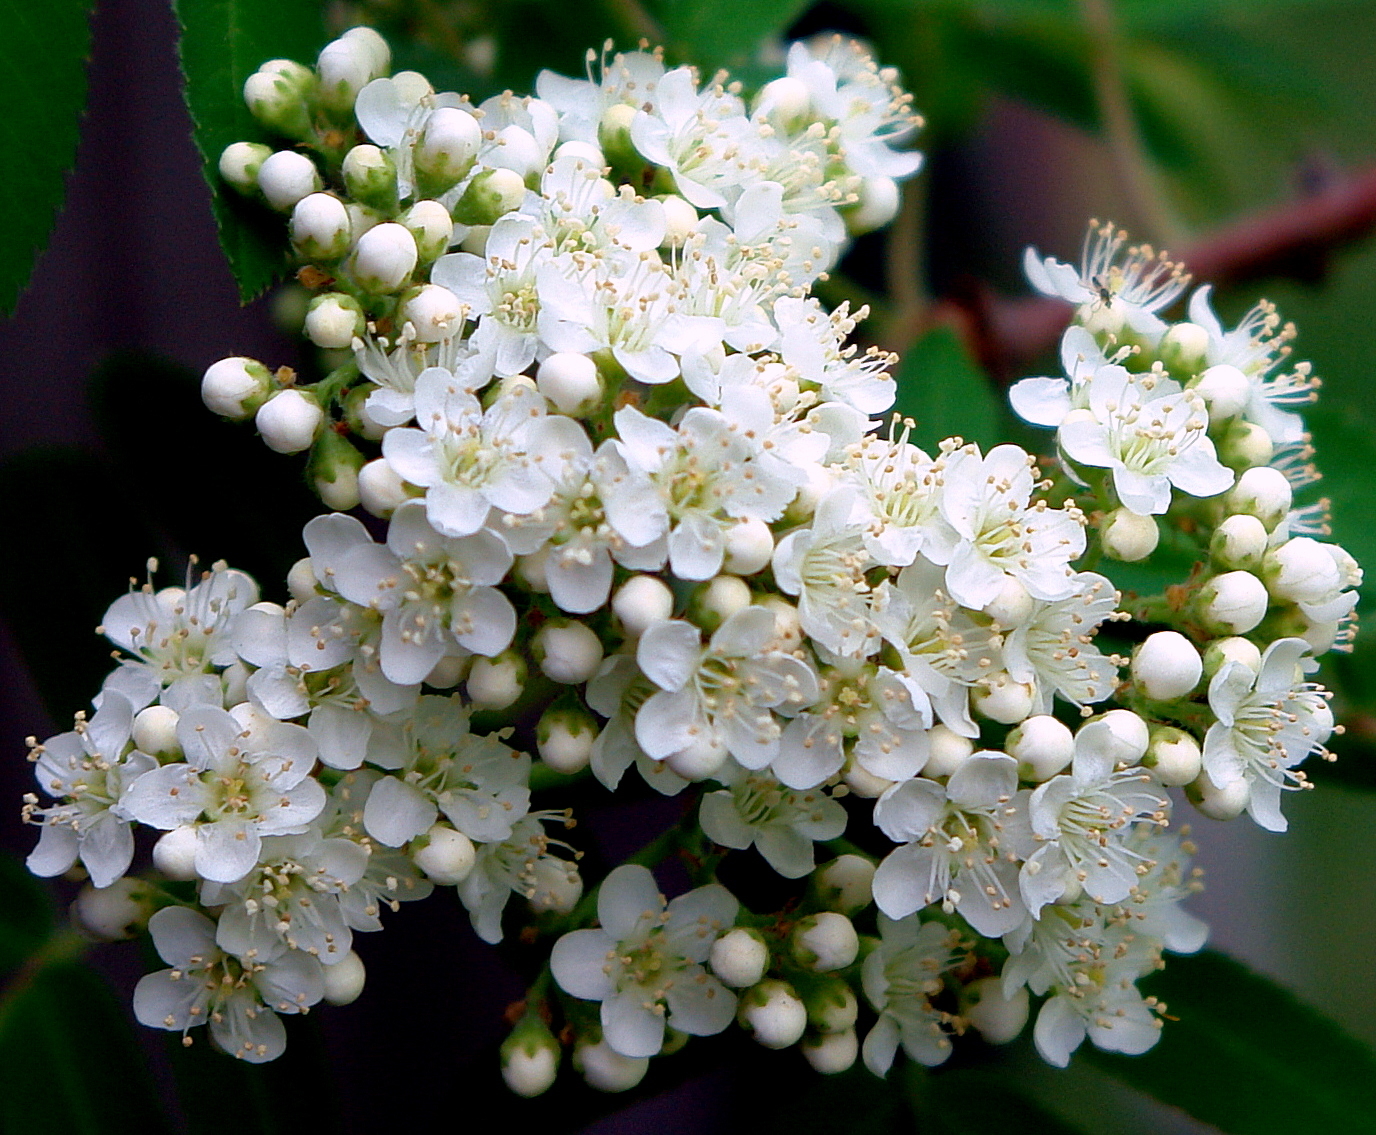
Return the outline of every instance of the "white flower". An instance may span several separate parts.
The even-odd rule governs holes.
[[[1084,327],[1072,323],[1063,333],[1060,346],[1060,358],[1066,377],[1033,377],[1020,380],[1009,389],[1009,401],[1016,414],[1032,424],[1049,428],[1057,428],[1072,410],[1088,408],[1088,393],[1092,382],[1103,371],[1122,369],[1116,361],[1124,356],[1124,351],[1115,352],[1111,362],[1093,337]]]
[[[383,430],[408,423],[415,415],[415,384],[422,373],[434,367],[448,372],[454,385],[472,393],[486,386],[493,376],[492,361],[456,335],[434,344],[417,342],[415,327],[408,324],[394,340],[377,336],[372,329],[353,341],[352,347],[360,372],[379,387],[368,395],[364,409],[364,418]]]
[[[980,610],[997,596],[1008,574],[1021,583],[1033,597],[1050,601],[1065,598],[1074,592],[1074,574],[1068,563],[1084,552],[1085,539],[1079,514],[1071,509],[1051,509],[1041,500],[1032,506],[1033,462],[1029,455],[1015,445],[1000,445],[982,457],[976,447],[970,445],[948,456],[941,505],[942,513],[959,538],[947,562],[946,581],[949,594],[964,606]]]
[[[1281,790],[1305,788],[1307,780],[1296,768],[1310,753],[1321,752],[1335,725],[1326,690],[1316,684],[1301,680],[1300,666],[1311,647],[1301,638],[1283,638],[1269,645],[1256,671],[1240,662],[1228,662],[1218,670],[1209,686],[1209,704],[1217,719],[1205,736],[1203,752],[1204,770],[1215,787],[1226,788],[1242,782],[1249,790],[1247,809],[1254,820],[1269,831],[1284,831],[1288,825],[1279,808]]]
[[[817,700],[817,677],[806,663],[777,648],[774,613],[764,607],[750,606],[734,613],[720,625],[704,649],[698,629],[689,623],[671,619],[651,625],[640,638],[637,650],[637,665],[660,689],[643,703],[636,716],[636,739],[650,758],[662,759],[711,737],[719,742],[746,768],[761,769],[778,754],[781,726],[772,711],[792,712]]]
[[[254,1064],[276,1059],[286,1047],[286,1033],[277,1013],[302,1013],[322,998],[324,989],[320,962],[306,953],[291,950],[274,957],[237,958],[226,953],[216,944],[214,922],[187,907],[166,907],[152,916],[148,925],[160,957],[172,967],[142,977],[135,990],[133,1004],[136,1018],[146,1026],[180,1032],[185,1036],[191,1028],[208,1023],[212,1037],[224,1051]]]
[[[505,840],[478,845],[474,867],[456,889],[469,914],[475,932],[483,941],[494,944],[502,940],[501,917],[512,893],[537,901],[546,877],[577,879],[577,867],[571,860],[554,854],[550,848],[569,849],[565,843],[549,838],[544,829],[545,823],[569,822],[565,813],[539,811],[527,813],[513,824],[510,835]]]
[[[877,869],[872,885],[876,903],[889,918],[902,919],[933,902],[941,902],[945,911],[958,911],[978,933],[993,939],[1019,926],[1028,913],[1018,893],[1018,861],[1033,848],[1027,816],[1027,792],[1018,792],[1017,762],[1003,753],[981,752],[973,754],[950,778],[946,787],[921,778],[894,785],[875,803],[875,822],[892,841],[905,845],[890,853]]]
[[[1209,424],[1207,409],[1197,394],[1172,390],[1175,384],[1154,374],[1132,374],[1121,368],[1105,368],[1096,373],[1088,391],[1088,412],[1073,416],[1059,425],[1058,442],[1066,456],[1079,464],[1110,469],[1117,498],[1129,509],[1143,515],[1164,514],[1170,506],[1172,487],[1196,497],[1210,497],[1226,491],[1233,484],[1234,474],[1219,462],[1212,441],[1205,435]]]
[[[158,765],[155,758],[136,750],[128,752],[133,710],[128,700],[118,693],[108,691],[99,709],[89,722],[79,714],[74,729],[34,746],[31,739],[30,760],[35,762],[35,776],[42,790],[63,803],[40,809],[34,796],[26,796],[23,816],[26,822],[43,825],[38,844],[25,862],[30,871],[42,877],[56,876],[70,869],[79,857],[97,888],[107,887],[128,870],[135,847],[127,813],[119,803],[132,782]]]
[[[600,887],[597,908],[601,929],[575,930],[558,939],[549,960],[556,981],[567,992],[580,999],[600,1001],[603,1036],[612,1049],[627,1057],[651,1057],[662,1047],[666,1025],[692,1035],[713,1035],[726,1029],[735,1016],[736,996],[704,967],[716,939],[734,923],[739,904],[724,887],[710,883],[666,903],[648,869],[626,863],[611,872]]]
[[[652,105],[638,110],[631,124],[631,141],[646,159],[671,173],[678,193],[699,209],[720,208],[728,202],[724,193],[740,183],[745,173],[740,148],[748,144],[751,127],[739,97],[714,84],[699,94],[695,70],[681,66],[659,77]]]
[[[922,552],[933,548],[932,558],[947,560],[957,537],[940,513],[943,461],[933,461],[926,453],[906,442],[907,425],[899,439],[887,441],[869,435],[846,454],[847,480],[860,487],[872,516],[864,537],[867,549],[877,563],[897,567],[910,566]]]
[[[703,796],[699,821],[706,836],[724,847],[743,850],[753,845],[777,872],[787,878],[798,878],[810,872],[814,863],[813,841],[835,839],[845,830],[847,817],[844,808],[821,789],[793,791],[766,774],[751,772],[729,761],[713,778],[728,787]]]
[[[393,76],[374,79],[360,91],[354,105],[354,112],[365,134],[377,145],[387,148],[396,165],[399,196],[404,199],[413,193],[415,178],[413,159],[414,146],[434,111],[440,108],[456,108],[472,114],[465,100],[453,93],[435,93],[425,78],[416,72],[404,71]]]
[[[616,654],[605,659],[599,672],[587,685],[586,695],[589,706],[608,720],[594,742],[589,765],[597,779],[610,791],[615,791],[626,771],[634,764],[649,785],[664,795],[674,795],[687,786],[688,781],[674,772],[664,760],[653,760],[642,750],[636,738],[635,725],[639,710],[656,691],[656,685],[641,672],[632,654]]]
[[[881,913],[878,919],[882,943],[867,956],[862,966],[863,991],[880,1017],[862,1045],[864,1063],[876,1076],[885,1076],[892,1064],[900,1043],[908,1057],[926,1066],[940,1065],[950,1054],[954,1018],[934,1006],[932,1000],[944,990],[944,975],[959,965],[968,953],[969,943],[958,933],[937,922],[922,922],[915,916],[896,921]]]
[[[598,128],[607,109],[619,105],[637,108],[652,104],[658,81],[666,73],[661,54],[657,49],[654,53],[642,51],[615,53],[609,65],[604,55],[600,61],[600,81],[591,77],[599,57],[589,51],[589,79],[572,79],[547,70],[541,71],[535,80],[539,97],[559,111],[560,138],[594,143],[598,142]]]
[[[176,733],[186,761],[150,770],[130,785],[121,804],[132,818],[164,831],[192,828],[196,833],[195,868],[198,875],[213,882],[232,883],[246,875],[258,861],[263,837],[303,833],[326,804],[325,790],[310,775],[318,753],[315,742],[303,727],[273,721],[244,706],[234,715],[217,707],[197,706],[181,711]]]
[[[1054,602],[1035,602],[1032,616],[1009,633],[1004,642],[1004,664],[1016,681],[1033,683],[1037,691],[1037,713],[1050,713],[1054,693],[1079,706],[1104,700],[1112,694],[1118,671],[1113,661],[1100,653],[1092,641],[1101,623],[1115,616],[1119,596],[1109,579],[1090,571],[1074,575],[1075,591],[1070,597]]]
[[[825,400],[842,402],[868,416],[882,414],[892,406],[896,395],[896,381],[888,372],[897,357],[873,347],[859,355],[855,346],[847,343],[854,329],[869,314],[866,307],[851,314],[847,303],[828,315],[816,299],[799,299],[784,297],[774,303],[773,315],[780,332],[779,353],[784,363],[797,371],[800,378],[817,386]]]

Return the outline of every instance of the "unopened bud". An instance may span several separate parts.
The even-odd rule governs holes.
[[[745,518],[726,531],[724,541],[724,570],[738,576],[752,576],[764,569],[771,561],[775,546],[772,530],[764,521],[757,518]]]
[[[310,474],[316,491],[327,507],[337,511],[345,511],[359,505],[358,475],[365,462],[364,455],[347,439],[331,428],[321,432],[313,447],[310,466]]]
[[[600,148],[589,142],[574,139],[566,141],[557,146],[552,155],[552,161],[562,158],[571,157],[582,160],[590,169],[600,170],[606,165],[605,160]]]
[[[1247,781],[1241,778],[1222,788],[1215,785],[1206,772],[1201,772],[1197,778],[1186,787],[1186,794],[1200,813],[1212,819],[1223,821],[1234,819],[1246,809],[1250,799],[1250,787]]]
[[[472,655],[446,655],[438,661],[424,679],[426,685],[436,689],[454,689],[466,677],[472,660]]]
[[[801,1046],[802,1053],[815,1071],[824,1075],[838,1074],[847,1070],[853,1066],[859,1053],[859,1044],[855,1028],[840,1032],[828,1033],[805,1040]]]
[[[353,28],[323,48],[317,60],[317,68],[320,78],[319,102],[336,116],[351,113],[358,94],[369,82],[386,74],[390,61],[390,51],[381,36],[370,28],[360,26]]]
[[[263,160],[258,172],[258,186],[268,204],[273,208],[284,213],[291,211],[301,199],[321,189],[322,183],[317,169],[308,157],[298,151],[282,150],[272,154]]]
[[[438,196],[449,190],[466,176],[472,168],[482,141],[482,130],[473,114],[456,107],[439,107],[429,115],[414,146],[413,157],[420,193],[426,197]]]
[[[1226,517],[1215,530],[1210,543],[1211,558],[1216,565],[1227,570],[1239,570],[1255,571],[1260,567],[1268,545],[1269,537],[1266,527],[1257,516],[1245,514],[1235,514]]]
[[[856,996],[849,983],[838,975],[829,975],[809,983],[804,992],[804,999],[807,1010],[810,1027],[817,1032],[824,1034],[845,1032],[854,1028],[858,1015],[858,1004]]]
[[[275,452],[286,454],[301,452],[311,446],[324,420],[323,410],[312,395],[295,387],[277,392],[261,406],[255,417],[255,423],[265,443]]]
[[[983,612],[1004,628],[1014,628],[1020,626],[1030,618],[1035,609],[1035,603],[1030,594],[1022,583],[1012,576],[1005,574],[998,594],[983,608]]]
[[[1162,784],[1169,786],[1185,786],[1199,776],[1202,765],[1201,749],[1193,736],[1176,727],[1156,725],[1150,729],[1151,740],[1142,762],[1144,766],[1153,770]]]
[[[1246,407],[1251,395],[1251,382],[1237,367],[1227,364],[1220,364],[1206,368],[1191,387],[1207,404],[1211,424],[1238,415]]]
[[[665,229],[664,244],[671,248],[680,248],[694,232],[699,221],[699,216],[696,209],[682,197],[675,195],[667,195],[659,198],[664,209]]]
[[[272,375],[263,364],[247,357],[230,357],[212,364],[203,375],[201,393],[204,404],[213,412],[230,420],[243,421],[254,415],[267,399],[273,387]]]
[[[858,936],[850,919],[843,914],[830,910],[802,918],[796,925],[791,940],[793,957],[803,967],[818,973],[825,973],[844,968],[855,962],[859,946]]]
[[[525,1098],[534,1098],[552,1086],[556,1078],[560,1056],[559,1044],[546,1025],[535,1014],[527,1012],[503,1043],[500,1050],[502,1075],[508,1089]]]
[[[432,200],[421,200],[412,205],[399,220],[411,233],[416,242],[420,262],[428,264],[447,252],[453,240],[454,226],[448,211],[440,202]]]
[[[867,769],[852,755],[847,761],[842,773],[842,781],[851,793],[862,799],[877,799],[892,787],[895,782],[871,772]]]
[[[425,284],[409,293],[399,309],[403,323],[412,325],[416,341],[422,343],[437,343],[450,339],[462,331],[468,310],[449,289],[435,284]]]
[[[348,194],[363,205],[386,212],[392,211],[397,204],[398,188],[396,166],[391,156],[377,146],[365,143],[353,147],[344,157],[341,171]]]
[[[1005,751],[1018,762],[1018,777],[1023,780],[1040,783],[1058,774],[1069,765],[1074,755],[1074,737],[1068,726],[1048,715],[1036,715],[1028,718],[1009,733],[1004,745]]]
[[[875,872],[875,864],[859,855],[843,854],[817,870],[815,877],[815,887],[819,900],[828,907],[852,918],[872,902],[872,882]]]
[[[1295,537],[1266,553],[1261,574],[1271,594],[1280,599],[1298,603],[1317,603],[1334,596],[1342,589],[1343,580],[1336,561],[1324,544],[1307,537]]]
[[[951,776],[975,751],[972,740],[957,733],[939,722],[928,732],[929,750],[928,760],[921,771],[925,777],[934,779]]]
[[[892,177],[874,176],[861,179],[858,188],[858,202],[841,212],[848,232],[852,236],[862,235],[881,228],[893,221],[898,214],[901,204],[901,189]]]
[[[1079,729],[1076,738],[1077,748],[1082,745],[1089,746],[1109,757],[1113,765],[1136,765],[1145,754],[1150,738],[1148,726],[1140,716],[1132,711],[1119,709],[1091,718]]]
[[[103,888],[96,888],[88,884],[82,888],[71,908],[71,914],[75,924],[97,940],[114,941],[132,938],[146,926],[154,908],[152,888],[142,879],[123,877]]]
[[[1245,638],[1235,636],[1216,640],[1206,648],[1203,658],[1204,673],[1211,678],[1224,665],[1229,662],[1239,662],[1255,672],[1260,671],[1261,653],[1256,644]]]
[[[332,292],[313,297],[308,306],[304,322],[304,331],[313,344],[323,349],[345,349],[350,347],[354,338],[362,334],[367,325],[361,305],[355,298],[346,294]]]
[[[198,876],[195,866],[195,858],[198,841],[196,830],[193,826],[189,825],[169,830],[159,838],[152,849],[152,861],[155,868],[170,880],[180,882],[196,880]]]
[[[678,775],[691,782],[698,782],[713,776],[722,768],[730,754],[725,744],[716,736],[715,731],[702,731],[688,746],[669,755],[663,762]]]
[[[593,745],[599,731],[596,721],[585,711],[578,707],[569,705],[554,705],[542,715],[537,726],[537,746],[540,757],[546,764],[560,773],[573,774],[587,767],[590,761]]]
[[[1170,326],[1162,338],[1158,350],[1158,356],[1171,375],[1183,384],[1205,368],[1210,340],[1209,333],[1204,327],[1189,321],[1183,321]]]
[[[291,60],[279,59],[266,62],[246,80],[243,91],[244,100],[252,116],[268,130],[299,141],[309,140],[313,133],[309,104],[318,80],[311,69]]]
[[[144,753],[162,758],[174,758],[180,756],[182,751],[176,731],[180,715],[170,707],[162,705],[153,705],[140,710],[133,719],[131,737],[136,748]]]
[[[324,988],[323,999],[328,1005],[343,1006],[353,1003],[361,994],[365,986],[366,972],[362,959],[355,951],[349,950],[342,958],[330,965],[321,968]]]
[[[576,417],[583,417],[593,412],[602,405],[604,386],[594,361],[586,355],[568,352],[557,352],[549,356],[539,365],[536,376],[536,385],[541,394],[561,412]]]
[[[978,1031],[987,1043],[998,1045],[1009,1043],[1020,1034],[1029,1016],[1029,997],[1025,987],[1021,987],[1010,997],[1004,997],[1002,979],[987,975],[972,982],[962,990],[962,1015]]]
[[[1197,598],[1198,615],[1207,630],[1219,634],[1242,635],[1255,628],[1265,616],[1270,599],[1265,586],[1254,574],[1242,571],[1233,571],[1213,577],[1202,588]]]
[[[476,708],[498,710],[508,707],[519,698],[523,690],[526,677],[526,666],[519,654],[509,650],[492,658],[475,657],[469,672],[466,684],[466,691],[470,700]]]
[[[710,634],[733,615],[751,605],[752,597],[749,587],[742,579],[733,575],[717,575],[694,592],[688,611],[689,618]]]
[[[1000,671],[983,679],[972,690],[972,704],[974,709],[991,720],[1004,724],[1015,724],[1023,720],[1031,713],[1035,691],[1031,684],[1015,681],[1007,671]]]
[[[628,167],[642,161],[632,140],[631,132],[637,113],[636,107],[619,103],[606,108],[598,127],[598,143],[607,161],[615,167]]]
[[[392,293],[403,287],[416,267],[418,256],[415,240],[407,228],[399,223],[387,222],[376,226],[359,237],[349,262],[349,271],[354,280],[366,290],[378,293]]]
[[[807,1024],[806,1006],[788,983],[775,979],[767,979],[750,988],[741,998],[738,1016],[741,1025],[753,1034],[755,1040],[766,1048],[781,1049],[793,1045],[801,1039]]]
[[[485,170],[474,176],[453,209],[452,216],[457,223],[471,226],[492,225],[503,216],[519,207],[525,199],[526,189],[525,182],[519,174],[512,170],[499,168]]]
[[[1242,420],[1233,420],[1222,432],[1217,442],[1217,455],[1222,464],[1239,473],[1251,468],[1266,466],[1274,454],[1274,445],[1268,431],[1258,424]]]
[[[441,885],[453,885],[462,882],[470,873],[476,861],[476,850],[468,836],[444,824],[435,824],[425,835],[425,843],[411,851],[411,858],[430,880]]]
[[[324,262],[336,261],[349,250],[351,232],[350,221],[346,207],[339,199],[328,193],[312,193],[298,201],[293,210],[289,225],[290,239],[299,256],[306,260]]]
[[[1293,503],[1293,491],[1287,479],[1279,470],[1266,466],[1259,466],[1242,472],[1233,488],[1225,496],[1224,505],[1228,512],[1256,516],[1268,530],[1274,529],[1289,512]]]
[[[650,1061],[646,1058],[635,1058],[623,1056],[610,1047],[604,1039],[594,1044],[582,1043],[575,1048],[572,1060],[574,1068],[581,1073],[589,1086],[600,1091],[611,1093],[626,1091],[636,1086],[645,1077]]]
[[[672,614],[674,603],[673,593],[658,577],[647,575],[636,575],[627,580],[612,597],[611,607],[629,638],[638,638],[653,623],[669,618]]]
[[[262,164],[273,152],[271,148],[263,144],[246,142],[236,142],[225,148],[219,160],[218,169],[221,177],[240,193],[250,195],[258,191],[258,175]]]
[[[1099,530],[1101,543],[1106,555],[1121,562],[1138,562],[1150,556],[1159,543],[1159,531],[1154,517],[1141,515],[1124,508],[1118,508],[1109,513],[1102,522]]]
[[[728,987],[740,989],[755,985],[761,980],[769,965],[770,957],[768,946],[759,931],[744,927],[736,927],[717,938],[710,951],[709,963],[713,973]]]
[[[580,622],[552,619],[541,627],[533,642],[533,652],[544,674],[556,682],[574,684],[586,682],[595,673],[603,658],[603,649],[600,639],[592,629]]]
[[[1168,701],[1187,696],[1202,678],[1202,661],[1198,650],[1184,635],[1174,631],[1160,631],[1152,634],[1137,647],[1132,658],[1130,674],[1150,699],[1160,701]]]
[[[374,516],[386,519],[403,503],[412,498],[405,482],[382,457],[365,464],[358,474],[358,489],[360,501],[364,509]]]

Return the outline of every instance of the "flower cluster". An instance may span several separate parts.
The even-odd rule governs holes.
[[[30,868],[52,876],[81,863],[111,912],[141,906],[166,969],[142,979],[134,998],[140,1021],[184,1033],[205,1022],[217,1046],[250,1061],[273,1059],[286,1042],[279,1015],[355,998],[364,981],[352,934],[380,929],[382,908],[452,886],[486,942],[514,928],[551,946],[502,1055],[507,1083],[527,1096],[549,1087],[570,1036],[573,1064],[595,1088],[630,1088],[654,1057],[738,1023],[769,1048],[798,1044],[819,1071],[943,1061],[967,1028],[999,1044],[1020,1034],[1038,998],[1034,1040],[1046,1060],[1063,1066],[1079,1043],[1139,1053],[1155,1042],[1164,1008],[1135,985],[1170,951],[1198,950],[1206,931],[1178,905],[1197,885],[1171,818],[1186,798],[1210,818],[1241,814],[1280,831],[1279,797],[1335,728],[1310,659],[1348,636],[1360,569],[1339,546],[1319,542],[1322,507],[1294,508],[1291,492],[1314,478],[1296,405],[1315,385],[1303,366],[1285,372],[1286,330],[1265,306],[1225,332],[1198,291],[1186,323],[1162,319],[1187,282],[1179,267],[1105,226],[1092,229],[1081,270],[1028,254],[1032,284],[1079,305],[1061,350],[1065,376],[1027,379],[1012,389],[1015,410],[1057,434],[1051,462],[1011,445],[912,444],[913,422],[882,419],[896,397],[889,355],[851,342],[862,312],[828,311],[807,293],[855,233],[888,221],[919,156],[902,148],[917,123],[893,77],[848,40],[793,44],[783,74],[753,96],[647,51],[590,58],[587,80],[542,74],[537,97],[470,102],[390,66],[378,36],[357,28],[325,48],[315,69],[277,60],[248,80],[249,108],[291,148],[235,143],[220,162],[227,181],[284,214],[312,299],[304,330],[335,368],[315,385],[241,357],[214,363],[202,383],[209,408],[255,425],[273,450],[304,452],[328,513],[309,522],[285,606],[264,601],[250,578],[219,564],[181,588],[142,588],[112,605],[102,629],[126,656],[74,730],[31,747],[48,806],[29,796],[24,816],[43,828]],[[584,896],[576,850],[550,834],[573,819],[549,797],[572,777],[694,798],[684,822]],[[1156,596],[1123,595],[1098,567],[1151,557],[1163,524],[1198,553],[1196,571]],[[729,855],[798,881],[783,910],[749,910],[716,877]],[[668,901],[649,867],[683,850],[694,888]],[[150,886],[131,880],[135,823],[158,830]]]

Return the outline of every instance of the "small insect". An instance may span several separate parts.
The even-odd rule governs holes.
[[[1111,305],[1113,298],[1113,294],[1100,276],[1096,275],[1091,277],[1090,281],[1097,293],[1099,301],[1105,306]]]

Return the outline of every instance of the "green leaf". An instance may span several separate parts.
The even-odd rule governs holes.
[[[5,109],[0,125],[0,151],[6,155],[0,186],[0,312],[10,313],[28,279],[37,253],[43,248],[64,197],[65,176],[74,161],[87,86],[85,64],[90,48],[89,0],[44,0],[41,4],[20,1],[0,6],[0,103]]]
[[[903,356],[897,375],[898,389],[896,409],[916,422],[912,440],[925,447],[932,447],[947,437],[958,436],[987,448],[999,444],[1003,417],[1002,406],[986,375],[969,356],[953,329],[941,325],[929,331]]]
[[[1005,1135],[1009,1127],[1009,1117],[1017,1116],[1016,1129],[1020,1135],[1081,1135],[1081,1129],[1046,1110],[1008,1074],[1007,1070],[970,1068],[926,1070],[910,1063],[906,1069],[919,1131],[926,1135]]]
[[[5,913],[0,922],[0,974],[8,973],[19,968],[49,935],[54,921],[51,904],[44,886],[14,857],[4,854],[0,859],[0,894],[4,895]],[[35,843],[39,828],[30,827]]]
[[[669,46],[686,62],[694,63],[708,74],[716,67],[735,69],[749,63],[764,40],[781,35],[808,5],[808,0],[750,0],[749,4],[735,0],[661,0],[655,7],[664,27]]]
[[[219,156],[226,146],[236,141],[265,139],[262,131],[247,110],[242,97],[244,82],[263,62],[280,57],[311,64],[325,41],[320,0],[178,0],[175,6],[181,29],[180,54],[187,103],[194,123],[194,138],[204,161],[204,172],[211,189],[221,244],[238,283],[241,298],[246,302],[263,292],[284,271],[286,240],[282,222],[254,203],[244,200],[221,183],[217,170]]]
[[[170,1130],[140,1052],[138,1040],[122,1008],[100,976],[82,962],[56,960],[43,966],[41,956],[34,959],[39,968],[23,972],[6,988],[0,1003],[0,1133],[26,1135],[39,1131],[78,1135],[159,1135]],[[58,947],[62,938],[53,938],[50,945]]]
[[[1162,973],[1146,982],[1147,991],[1162,999],[1169,1015],[1160,1043],[1144,1056],[1124,1057],[1086,1048],[1082,1058],[1123,1081],[1233,1135],[1294,1135],[1298,1132],[1369,1130],[1376,1107],[1376,1054],[1280,986],[1220,953],[1208,951],[1195,956],[1171,958]]]

